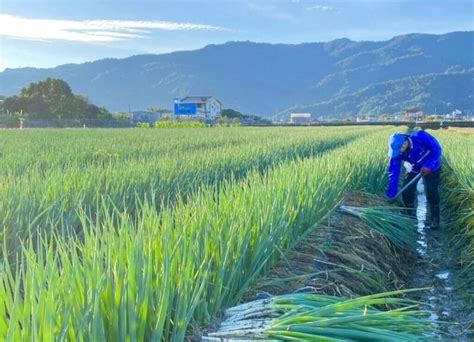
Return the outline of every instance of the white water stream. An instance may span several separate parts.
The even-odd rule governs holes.
[[[463,303],[454,293],[454,278],[451,270],[454,264],[453,257],[450,253],[447,243],[446,231],[442,231],[447,227],[440,226],[439,230],[431,230],[428,220],[428,206],[423,178],[417,184],[417,206],[416,210],[417,222],[417,229],[419,236],[417,243],[417,252],[421,260],[419,262],[413,274],[412,283],[412,287],[430,287],[429,291],[423,293],[417,299],[424,303],[422,309],[430,313],[430,319],[439,321],[450,322],[446,325],[441,324],[440,329],[446,333],[446,336],[434,336],[434,340],[471,341],[465,334],[469,324],[474,318],[474,313],[463,313]]]

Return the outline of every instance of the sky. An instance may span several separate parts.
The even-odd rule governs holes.
[[[203,0],[147,1],[103,0],[34,0],[0,0],[0,72],[7,68],[28,67],[51,67],[68,63],[79,63],[110,57],[119,58],[148,53],[158,54],[175,51],[199,49],[209,44],[219,44],[231,41],[247,41],[295,44],[306,42],[322,42],[345,37],[354,40],[387,40],[398,35],[410,33],[428,33],[439,34],[456,31],[474,31],[474,0],[400,0],[396,1],[374,0],[325,1],[315,0],[261,0],[257,1]]]

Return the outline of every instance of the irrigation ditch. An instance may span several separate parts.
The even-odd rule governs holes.
[[[472,304],[464,290],[467,280],[457,269],[457,262],[459,255],[453,243],[453,228],[448,226],[455,224],[452,219],[453,212],[449,213],[450,209],[445,203],[443,212],[447,218],[439,230],[431,230],[427,218],[428,209],[423,180],[420,180],[417,185],[417,228],[418,234],[416,263],[408,285],[415,288],[426,287],[430,290],[413,294],[413,298],[423,303],[420,308],[430,314],[430,319],[440,322],[439,326],[441,333],[439,338],[457,341],[472,341],[474,337],[473,331],[474,313]]]
[[[205,341],[270,340],[276,336],[285,339],[285,335],[277,335],[270,325],[279,317],[267,307],[261,312],[248,308],[253,303],[268,303],[293,294],[312,294],[356,299],[363,296],[390,291],[403,291],[410,288],[418,288],[422,290],[400,294],[409,301],[408,305],[415,303],[416,311],[421,314],[427,332],[418,340],[472,341],[474,315],[471,298],[465,283],[469,279],[457,268],[459,256],[453,243],[453,220],[446,218],[438,231],[431,230],[427,221],[427,205],[422,180],[417,187],[417,213],[411,227],[416,236],[412,245],[395,243],[393,238],[375,230],[365,221],[336,209],[342,205],[357,207],[375,207],[387,205],[385,200],[373,194],[357,192],[348,192],[317,226],[288,250],[280,251],[281,260],[244,295],[242,306],[229,309],[217,317],[200,339]],[[456,212],[445,202],[443,217],[451,217]],[[380,340],[413,340],[407,337],[380,336]],[[381,305],[381,309],[393,309],[392,305]],[[353,340],[366,340],[354,333]],[[413,329],[407,324],[406,330]],[[301,334],[301,339],[309,338]]]

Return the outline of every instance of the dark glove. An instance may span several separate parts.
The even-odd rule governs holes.
[[[432,172],[431,168],[426,167],[422,167],[421,170],[422,174],[425,176],[427,176],[431,174]]]
[[[392,204],[396,202],[396,198],[395,197],[396,193],[387,192],[386,194],[387,202],[390,204]]]
[[[397,199],[395,198],[389,198],[388,197],[387,202],[392,205],[397,203]]]

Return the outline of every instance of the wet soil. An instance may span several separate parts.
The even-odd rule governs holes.
[[[414,266],[409,286],[416,288],[429,287],[428,291],[418,293],[418,295],[413,298],[422,302],[421,309],[430,313],[430,318],[439,322],[439,328],[441,333],[433,339],[439,340],[462,341],[474,341],[474,312],[463,298],[464,294],[458,291],[455,283],[463,281],[455,271],[457,258],[456,251],[449,247],[450,234],[446,222],[441,224],[440,228],[432,231],[428,218],[428,206],[425,194],[423,179],[417,185],[417,229],[420,237],[417,243],[417,262]]]

